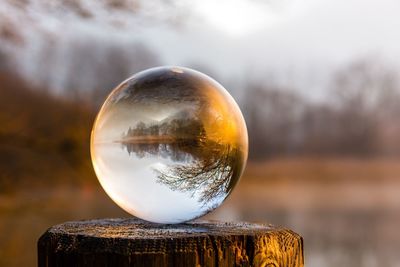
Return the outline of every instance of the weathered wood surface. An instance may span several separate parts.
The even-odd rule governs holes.
[[[228,266],[299,267],[304,265],[303,252],[303,241],[301,237],[292,231],[261,224],[237,223],[225,223],[209,221],[196,221],[183,224],[173,225],[154,224],[136,219],[104,219],[98,220],[69,222],[52,227],[41,236],[38,242],[38,261],[39,267],[72,266],[136,266],[141,267],[162,266],[187,267],[208,266],[219,267]]]

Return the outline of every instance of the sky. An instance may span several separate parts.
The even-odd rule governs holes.
[[[268,14],[272,13],[277,19],[270,21],[266,18],[264,22],[256,16],[255,21],[260,21],[260,25],[255,26],[247,22],[248,28],[235,30],[224,24],[217,24],[205,15],[206,24],[194,25],[183,32],[163,32],[161,38],[165,40],[160,44],[157,40],[161,36],[152,33],[146,37],[158,49],[162,51],[166,61],[178,64],[185,61],[199,62],[205,65],[209,65],[221,73],[228,75],[236,74],[240,75],[243,70],[260,75],[264,75],[263,71],[268,70],[283,72],[291,72],[312,73],[331,68],[364,57],[381,57],[399,64],[400,54],[400,17],[398,13],[400,9],[400,2],[391,0],[373,1],[350,0],[342,1],[327,0],[323,1],[306,0],[300,1],[292,0],[281,6],[281,10],[274,15],[272,11],[263,13]],[[243,16],[247,21],[252,19],[252,14],[249,10],[249,17]]]
[[[400,15],[400,2],[396,0],[229,0],[214,1],[210,0],[172,0],[168,2],[157,0],[140,2],[140,9],[129,0],[122,0],[123,5],[116,8],[107,6],[104,1],[76,1],[77,5],[72,6],[61,0],[48,2],[33,0],[22,6],[10,0],[0,3],[0,26],[12,25],[23,41],[21,46],[0,38],[0,48],[8,54],[13,54],[17,60],[17,68],[29,79],[51,81],[53,87],[64,87],[70,71],[74,43],[85,41],[92,43],[94,48],[99,46],[116,45],[121,49],[129,50],[133,43],[139,42],[156,54],[160,59],[159,64],[167,65],[198,66],[207,71],[224,84],[230,86],[241,81],[270,79],[279,84],[295,85],[304,93],[314,97],[323,96],[324,86],[333,71],[355,60],[363,58],[378,58],[395,66],[400,66]],[[49,43],[56,47],[50,56],[48,49]],[[94,73],[87,72],[84,78],[96,78]],[[98,49],[100,60],[102,49]],[[84,74],[83,69],[77,74]],[[131,61],[135,61],[134,54]]]

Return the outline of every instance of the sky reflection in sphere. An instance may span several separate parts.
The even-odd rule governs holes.
[[[190,220],[204,215],[219,206],[235,187],[243,171],[247,159],[248,143],[247,129],[243,117],[237,104],[225,89],[211,78],[199,72],[190,69],[178,67],[159,67],[140,72],[122,83],[108,96],[97,117],[92,131],[91,142],[91,152],[94,168],[101,185],[110,197],[122,208],[133,215],[146,220],[159,223],[177,223]]]

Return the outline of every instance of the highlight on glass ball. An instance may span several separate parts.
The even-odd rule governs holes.
[[[106,193],[122,208],[131,214],[145,220],[158,223],[178,223],[194,219],[204,215],[218,207],[232,191],[240,178],[246,163],[248,150],[248,139],[246,125],[239,107],[227,91],[213,79],[197,71],[180,67],[159,67],[146,70],[136,74],[122,83],[113,90],[106,100],[98,114],[91,134],[91,153],[93,165],[97,176]]]

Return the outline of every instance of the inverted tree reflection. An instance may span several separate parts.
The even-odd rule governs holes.
[[[241,173],[241,169],[242,154],[237,147],[232,146],[231,144],[220,141],[214,141],[207,139],[203,126],[198,120],[183,120],[174,120],[158,125],[146,125],[141,121],[134,128],[130,127],[122,136],[122,140],[120,142],[129,155],[134,154],[137,158],[152,157],[159,157],[171,160],[174,164],[170,164],[165,168],[153,170],[157,173],[157,182],[168,186],[171,190],[190,193],[192,197],[197,197],[199,201],[205,205],[211,202],[218,197],[224,197],[230,193],[238,179]]]
[[[194,160],[188,163],[173,164],[162,170],[155,170],[158,174],[158,182],[166,185],[172,190],[191,193],[192,195],[199,194],[199,202],[206,204],[221,196],[225,196],[231,192],[241,172],[240,167],[240,154],[237,148],[234,148],[229,145],[223,145],[215,143],[211,144],[208,142],[197,147],[187,147],[192,153]]]

